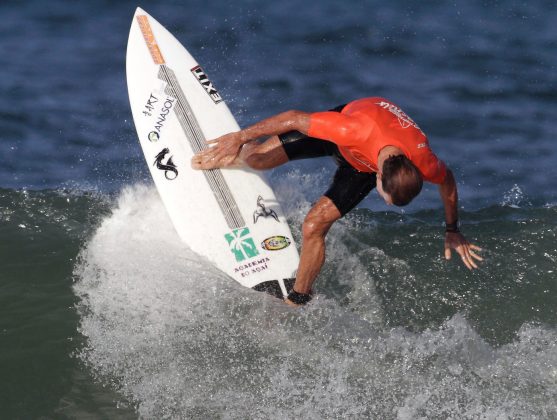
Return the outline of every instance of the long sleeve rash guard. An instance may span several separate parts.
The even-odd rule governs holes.
[[[439,185],[444,181],[446,174],[446,166],[431,150],[426,136],[412,119],[405,114],[399,107],[387,100],[379,97],[372,97],[356,100],[346,105],[341,113],[335,112],[320,112],[311,114],[310,119],[309,136],[333,142],[337,144],[342,155],[353,167],[362,172],[378,172],[377,162],[380,150],[387,146],[393,146],[399,148],[413,163],[421,173],[425,180]]]

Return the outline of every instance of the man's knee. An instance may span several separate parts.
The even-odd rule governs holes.
[[[317,237],[324,237],[336,219],[332,220],[328,220],[324,218],[317,216],[307,216],[302,225],[302,234],[304,238]]]
[[[312,219],[308,220],[306,217],[302,225],[302,234],[303,238],[306,238],[323,236],[323,228],[321,223],[316,220]]]
[[[288,162],[288,157],[285,152],[279,139],[278,136],[273,136],[262,143],[254,142],[249,143],[243,146],[240,157],[246,166],[256,170],[270,169]]]
[[[304,238],[313,237],[322,237],[326,235],[328,231],[335,221],[342,217],[341,213],[329,197],[322,196],[309,212],[304,221],[302,227],[302,234]]]
[[[267,160],[265,154],[259,153],[254,150],[247,153],[243,160],[246,164],[249,167],[256,170],[262,170],[267,168]]]

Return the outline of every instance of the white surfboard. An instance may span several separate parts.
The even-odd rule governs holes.
[[[222,98],[204,71],[182,45],[160,24],[143,10],[137,7],[132,23],[127,47],[126,66],[129,97],[133,116],[140,143],[159,194],[180,237],[192,250],[204,257],[244,286],[266,291],[283,298],[291,288],[299,260],[299,256],[288,225],[273,192],[261,174],[250,170],[224,169],[200,171],[191,169],[190,160],[194,154],[208,147],[205,142],[230,132],[238,131],[239,127]]]

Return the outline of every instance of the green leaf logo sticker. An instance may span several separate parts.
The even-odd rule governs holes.
[[[248,228],[240,228],[232,231],[232,233],[225,234],[225,239],[227,240],[230,250],[235,255],[236,261],[240,262],[253,257],[257,256],[259,253],[252,238],[249,236],[250,232]]]

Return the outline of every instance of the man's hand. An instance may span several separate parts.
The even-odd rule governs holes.
[[[215,145],[198,153],[192,157],[191,164],[194,169],[210,169],[224,167],[231,165],[237,157],[244,142],[242,140],[241,132],[233,132],[235,133],[230,133],[213,140],[207,141],[207,145]]]
[[[447,260],[451,259],[451,249],[455,249],[457,253],[461,256],[463,262],[469,270],[477,269],[478,267],[474,260],[483,261],[483,258],[473,251],[481,251],[481,248],[468,242],[464,236],[459,232],[447,232],[445,238],[445,257]]]

